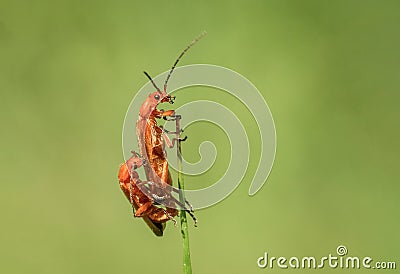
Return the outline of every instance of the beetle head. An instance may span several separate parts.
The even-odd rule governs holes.
[[[131,151],[132,155],[132,156],[128,161],[128,167],[131,171],[132,168],[136,169],[136,168],[141,166],[144,165],[144,159],[139,156],[135,151]]]
[[[148,78],[151,82],[154,87],[157,91],[150,94],[147,99],[142,105],[140,111],[140,115],[143,117],[150,114],[156,107],[160,103],[169,102],[167,103],[173,104],[176,96],[172,96],[166,92],[168,82],[175,68],[179,61],[186,52],[200,39],[207,33],[203,32],[188,45],[181,53],[176,60],[172,67],[167,76],[164,84],[163,91],[160,90],[151,77],[148,73],[144,71],[144,73]]]
[[[166,93],[167,92],[162,92],[164,93],[161,93],[162,98],[161,101],[162,103],[167,102],[171,104],[173,104],[176,97]]]

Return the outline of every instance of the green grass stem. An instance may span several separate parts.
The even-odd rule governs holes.
[[[183,241],[183,270],[184,274],[192,274],[192,270],[190,254],[189,240],[189,236],[187,220],[186,211],[181,208],[180,213],[181,233]],[[184,190],[184,180],[182,172],[182,166],[181,142],[178,135],[177,150],[177,157],[178,163],[177,161],[178,183],[178,188],[181,190]],[[179,197],[181,204],[185,205],[185,201],[184,192],[180,190],[179,195]],[[179,122],[179,117],[176,121],[177,133],[180,129]]]

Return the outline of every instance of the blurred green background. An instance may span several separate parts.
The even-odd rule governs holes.
[[[247,77],[263,94],[273,114],[277,131],[277,155],[271,175],[261,191],[253,197],[246,195],[254,172],[258,146],[256,135],[251,146],[253,158],[245,179],[235,192],[220,204],[196,212],[200,227],[190,229],[193,273],[254,273],[279,272],[279,269],[259,269],[255,261],[266,252],[273,256],[324,256],[335,253],[338,244],[345,244],[352,256],[370,256],[376,260],[400,262],[399,185],[398,161],[400,132],[399,116],[400,56],[400,3],[396,1],[162,1],[148,3],[141,1],[0,1],[0,120],[2,129],[0,147],[1,184],[0,273],[181,273],[182,255],[180,231],[169,224],[163,238],[156,238],[140,219],[132,219],[128,203],[121,193],[116,176],[122,158],[121,135],[124,115],[134,95],[147,81],[142,72],[146,68],[153,76],[167,70],[183,47],[204,29],[209,34],[185,56],[181,64],[208,63],[228,67]],[[200,124],[187,130],[190,139],[184,145],[184,154],[190,160],[196,161],[199,139],[208,137],[223,146],[227,139],[218,128]],[[220,163],[204,175],[188,179],[188,183],[213,182],[224,170],[223,152]],[[220,93],[206,92],[189,95],[183,89],[177,103],[198,99],[218,99]],[[246,124],[251,125],[249,113],[236,102],[225,101]],[[320,272],[335,273],[341,270],[326,268]]]

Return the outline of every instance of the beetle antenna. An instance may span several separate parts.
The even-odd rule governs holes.
[[[164,86],[164,92],[166,92],[167,84],[170,78],[170,77],[174,70],[176,66],[184,54],[195,44],[203,37],[208,33],[205,31],[204,31],[192,41],[181,53],[176,60],[171,69],[166,79]]]
[[[161,93],[161,91],[157,86],[149,74],[145,71],[144,72],[144,73],[148,78],[159,93]]]

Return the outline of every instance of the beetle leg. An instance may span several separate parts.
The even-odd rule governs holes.
[[[133,196],[132,189],[133,191],[133,185],[132,180],[130,180],[129,187],[129,196],[130,202],[132,206],[132,210],[134,217],[135,215],[135,209],[134,205]]]
[[[133,154],[132,158],[134,159],[134,165],[132,165],[137,167],[135,169],[147,164],[147,160],[139,154],[136,152],[132,150],[131,153]]]
[[[173,113],[169,115],[165,115],[171,117],[168,119],[166,119],[166,117],[163,119],[170,121],[174,121],[178,119],[178,120],[181,119],[181,115],[176,115],[174,111]]]
[[[175,110],[170,110],[162,112],[161,116],[166,120],[171,121],[177,121],[177,128],[175,132],[170,131],[166,130],[163,126],[159,126],[162,130],[162,136],[164,140],[166,145],[170,148],[174,147],[176,141],[183,141],[187,140],[187,135],[183,138],[173,138],[172,140],[168,137],[167,133],[179,135],[183,132],[183,131],[184,130],[179,128],[179,120],[181,119],[181,115],[176,115],[174,111]],[[170,119],[165,118],[169,115]]]
[[[168,146],[170,148],[172,148],[174,146],[174,142],[173,144],[170,139],[166,133],[164,132],[163,131],[162,136],[167,147]]]
[[[194,222],[194,226],[197,227],[197,221],[198,223],[197,219],[191,211],[187,210],[185,210],[191,217],[192,218]]]
[[[190,205],[190,209],[187,209],[184,204],[183,204],[179,201],[173,197],[171,195],[170,197],[171,201],[177,204],[179,207],[190,215],[194,222],[194,226],[197,227],[197,221],[198,223],[197,219],[193,213],[193,211],[190,204],[188,205]],[[188,203],[186,199],[184,200]]]
[[[188,137],[186,136],[183,138],[173,138],[172,142],[173,140],[173,144],[175,141],[186,141]]]
[[[159,127],[161,128],[164,133],[171,134],[180,134],[184,132],[183,128],[182,130],[181,128],[178,133],[176,130],[175,132],[167,130],[161,125]]]
[[[171,140],[167,134],[163,132],[163,134],[162,135],[166,145],[170,148],[172,148],[175,146],[175,142],[179,139],[178,138],[174,138]]]
[[[185,206],[180,203],[179,201],[169,194],[168,195],[169,197],[173,199],[175,203],[179,204],[181,208],[185,208],[184,209],[193,213],[194,211],[192,206],[190,202],[185,198],[185,203],[188,207]],[[167,187],[167,191],[171,191],[179,194],[180,190],[175,188],[171,186]],[[154,185],[153,182],[149,182],[149,185]],[[165,199],[164,195],[163,197],[163,201]],[[147,189],[149,189],[148,187]],[[161,200],[160,198],[159,200]]]
[[[158,116],[158,118],[163,118],[165,120],[170,120],[166,117],[171,116],[175,115],[175,111],[174,110],[170,110],[164,111],[165,110],[160,110],[158,114],[157,112]]]
[[[193,208],[189,201],[185,198],[185,205],[186,203],[189,208],[189,210],[192,214],[194,212]]]
[[[162,135],[166,145],[170,148],[173,148],[175,144],[175,142],[180,141],[186,141],[188,137],[186,136],[183,138],[174,138],[171,140],[166,133],[162,132],[164,133]]]
[[[169,131],[162,128],[165,133],[170,134],[180,134],[184,132],[183,128],[182,130],[181,128],[179,132],[175,131]]]
[[[175,228],[177,224],[177,221],[175,220],[173,215],[177,216],[176,215],[178,214],[176,210],[174,209],[172,209],[176,211],[173,211],[173,212],[171,215],[169,211],[172,211],[167,208],[167,210],[162,209],[164,210],[164,212],[168,218],[172,221],[173,221]]]
[[[164,189],[165,195],[161,196],[157,195],[157,196],[151,193],[150,186],[153,186],[161,190],[160,186],[150,181],[145,181],[147,182],[139,181],[141,182],[135,184],[143,191],[141,192],[146,192],[146,196],[151,196],[157,203],[161,203],[162,200],[170,199],[173,202],[177,204],[183,209],[187,211],[189,211],[193,213],[193,208],[189,201],[185,198],[185,203],[188,207],[184,205],[169,193],[165,192],[166,191],[172,191],[176,193],[180,192],[181,191],[171,186],[167,185],[165,191]]]
[[[197,227],[197,219],[193,213],[194,213],[192,206],[185,198],[185,203],[187,204],[189,208],[188,208],[178,200],[174,197],[168,194],[167,194],[161,199],[165,201],[165,205],[167,206],[167,211],[171,211],[170,214],[176,216],[177,214],[177,210],[173,208],[168,207],[168,205],[171,206],[176,203],[181,209],[185,211],[190,215],[194,222],[194,226]],[[147,186],[141,182],[141,184],[149,195],[151,195],[151,193],[149,185],[153,185],[157,187],[157,185],[152,182],[147,182],[148,184]],[[178,193],[179,191],[171,187],[170,187],[174,192]],[[158,216],[158,218],[162,218],[162,216]],[[161,201],[161,200],[160,198],[159,201]]]
[[[185,203],[183,204],[177,199],[173,196],[169,194],[168,194],[167,198],[173,203],[177,204],[182,209],[186,211],[190,214],[190,213],[194,213],[193,207],[192,206],[189,201],[185,198]],[[172,191],[176,193],[180,193],[180,190],[177,189],[171,186],[169,186],[168,189],[170,191]],[[195,217],[191,215],[195,221],[196,218]],[[187,207],[185,205],[186,203]]]
[[[170,197],[171,201],[177,204],[178,205],[183,209],[180,210],[183,210],[189,214],[193,220],[194,222],[194,226],[197,227],[197,221],[198,223],[197,219],[193,213],[193,210],[191,209],[187,209],[184,204],[183,204],[179,201],[173,197],[171,195]]]
[[[172,148],[174,146],[175,142],[181,141],[180,142],[186,141],[188,137],[186,136],[183,138],[173,138],[172,141]]]
[[[173,199],[175,203],[181,207],[182,209],[183,210],[189,214],[193,220],[194,222],[194,226],[197,227],[197,221],[198,223],[197,219],[193,213],[193,208],[192,210],[191,205],[188,203],[186,199],[185,198],[185,202],[190,205],[190,209],[187,209],[184,204],[183,204],[179,201],[175,199],[175,198],[171,196],[171,199]]]

